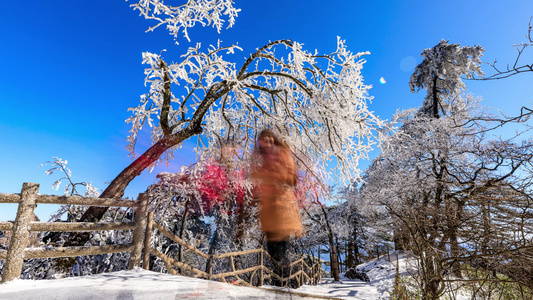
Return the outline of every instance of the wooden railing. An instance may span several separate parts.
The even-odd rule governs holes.
[[[163,261],[169,273],[178,274],[174,267],[187,271],[191,276],[226,282],[226,277],[234,277],[239,284],[252,286],[255,278],[258,285],[263,285],[265,279],[275,277],[286,286],[293,279],[298,280],[299,284],[317,284],[321,279],[321,269],[319,261],[310,266],[301,258],[285,266],[273,259],[263,248],[220,254],[206,254],[178,237],[153,220],[153,212],[147,213],[148,195],[143,193],[139,194],[138,200],[123,200],[100,198],[86,198],[70,196],[38,195],[39,184],[33,183],[24,183],[20,194],[8,194],[0,193],[0,203],[18,203],[18,211],[14,222],[0,222],[0,231],[11,231],[12,235],[7,250],[0,250],[0,259],[5,259],[5,265],[1,282],[10,281],[20,276],[24,259],[68,257],[124,252],[130,252],[129,268],[139,267],[144,245],[143,267],[149,271],[149,262],[151,253]],[[136,208],[135,222],[75,222],[71,223],[61,222],[33,222],[34,210],[37,203],[48,204],[81,205],[111,207],[127,207]],[[94,246],[60,247],[45,248],[41,247],[29,248],[31,231],[73,232],[77,231],[128,230],[134,229],[132,244]],[[206,272],[186,263],[178,261],[151,247],[151,235],[154,228],[167,237],[196,255],[212,262],[215,259],[229,259],[230,271],[217,274],[213,274],[213,263]],[[235,269],[235,257],[257,254],[257,265],[239,270]],[[265,264],[265,257],[280,269],[289,268],[288,277],[283,278],[270,269]],[[250,273],[249,280],[243,280],[240,275]]]
[[[316,285],[321,279],[321,267],[318,261],[311,266],[306,263],[302,257],[286,266],[282,265],[270,256],[263,248],[220,254],[207,254],[199,250],[195,247],[189,244],[160,225],[153,220],[153,212],[148,213],[148,221],[145,239],[145,246],[143,261],[143,267],[148,270],[149,268],[149,255],[152,254],[161,259],[164,263],[169,273],[176,275],[179,273],[173,268],[175,267],[190,273],[191,277],[201,277],[212,280],[219,280],[223,282],[227,282],[226,277],[234,277],[237,283],[248,286],[252,286],[255,278],[258,285],[263,285],[266,278],[277,278],[285,287],[293,279],[298,280],[299,285],[308,284]],[[217,259],[228,258],[231,271],[215,274],[213,274],[213,264],[210,264],[209,270],[203,271],[186,263],[176,260],[153,248],[146,241],[151,241],[152,228],[156,229],[162,234],[171,240],[198,256],[210,261]],[[254,266],[239,270],[235,269],[235,258],[239,256],[249,255],[256,254],[258,264]],[[283,278],[270,269],[265,264],[265,255],[275,265],[279,268],[289,268],[289,276]],[[251,273],[247,282],[238,276],[247,273]],[[298,267],[298,271],[294,272],[292,271]],[[285,274],[282,270],[281,274]]]
[[[38,195],[39,184],[33,183],[24,183],[20,194],[8,194],[0,193],[0,203],[18,203],[18,211],[14,222],[0,222],[0,231],[11,231],[12,233],[7,250],[0,250],[0,259],[5,259],[5,265],[1,282],[10,281],[20,276],[24,259],[38,258],[73,257],[77,256],[124,252],[130,252],[129,269],[140,265],[144,236],[146,229],[148,195],[140,193],[137,201],[100,198],[85,198],[69,196]],[[44,204],[84,205],[110,207],[126,207],[137,208],[135,222],[80,222],[74,223],[52,222],[33,222],[35,208],[37,203]],[[123,230],[134,229],[133,242],[130,244],[95,246],[62,247],[44,248],[40,247],[34,248],[27,248],[30,243],[29,239],[31,231],[64,231],[69,232],[80,231]]]

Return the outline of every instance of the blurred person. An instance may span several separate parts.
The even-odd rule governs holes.
[[[261,230],[265,233],[267,241],[267,250],[271,257],[283,266],[284,272],[274,265],[275,274],[286,278],[288,274],[287,250],[290,236],[302,236],[302,229],[299,211],[294,192],[298,179],[296,168],[291,151],[287,144],[276,136],[272,131],[265,129],[259,135],[255,156],[255,160],[251,176],[259,181],[259,199],[261,208],[260,213]],[[280,280],[272,279],[273,285],[282,286]]]

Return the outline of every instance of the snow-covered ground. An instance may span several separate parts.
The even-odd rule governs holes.
[[[378,299],[388,299],[394,287],[394,282],[397,265],[399,268],[399,274],[403,276],[408,276],[414,272],[413,265],[414,261],[413,258],[403,253],[392,252],[389,257],[384,256],[377,260],[372,260],[366,263],[357,266],[357,270],[361,272],[366,273],[370,280],[370,284],[377,289],[378,294],[380,298]]]
[[[326,278],[317,286],[303,286],[297,289],[291,289],[266,286],[259,288],[237,286],[230,284],[153,272],[137,268],[133,270],[99,274],[100,275],[49,280],[17,280],[0,285],[0,299],[62,299],[74,299],[78,300],[91,299],[119,300],[140,299],[281,299],[310,299],[306,294],[344,299],[387,299],[394,282],[396,259],[391,256],[392,264],[386,259],[372,261],[359,266],[358,269],[366,269],[370,282],[346,279],[336,282]],[[405,265],[405,257],[399,255],[400,269]]]

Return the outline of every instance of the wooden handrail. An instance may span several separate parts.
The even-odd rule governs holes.
[[[258,270],[262,268],[267,268],[263,266],[255,266],[253,267],[252,267],[240,270],[237,270],[229,272],[221,273],[214,275],[211,276],[212,279],[218,279],[224,277],[235,276]]]
[[[24,250],[24,259],[37,258],[44,258],[51,257],[49,258],[64,257],[73,257],[87,255],[94,255],[111,253],[128,252],[132,250],[134,244],[127,244],[123,245],[114,245],[92,246],[63,247],[54,247],[46,248],[42,247],[36,248],[28,248]]]
[[[236,256],[249,254],[258,253],[263,251],[265,251],[259,248],[258,249],[254,249],[241,251],[225,253],[221,254],[215,254],[211,256],[214,258],[223,258],[232,256]]]
[[[198,255],[206,259],[210,256],[206,254],[192,246],[178,237],[156,222],[152,222],[153,227],[157,229],[166,236],[175,242],[179,244],[193,252]]]
[[[301,262],[302,260],[303,262],[303,258],[301,258],[297,260],[290,263],[288,266],[291,267],[296,264]]]
[[[163,260],[168,269],[169,267],[174,266],[187,270],[195,274],[194,277],[202,276],[206,278],[215,279],[219,279],[225,282],[225,277],[231,276],[236,278],[237,281],[248,285],[250,284],[243,280],[237,275],[239,275],[260,270],[268,272],[267,277],[274,277],[280,280],[283,279],[274,272],[266,267],[261,265],[241,270],[235,270],[233,258],[235,256],[257,253],[261,253],[269,257],[272,262],[280,267],[284,266],[282,265],[270,256],[270,254],[261,248],[227,253],[210,255],[204,253],[175,235],[155,221],[150,220],[151,225],[158,230],[164,235],[175,242],[184,247],[188,250],[205,259],[214,258],[223,258],[230,257],[230,262],[231,272],[227,272],[216,274],[210,274],[197,269],[187,264],[177,261],[154,249],[149,251]],[[302,276],[311,282],[311,277],[302,269],[290,276],[287,280]],[[291,267],[299,263],[308,270],[312,270],[312,267],[309,267],[302,258],[301,258],[284,267]],[[176,273],[175,270],[169,270],[172,274]]]
[[[19,203],[21,198],[20,194],[18,193],[9,194],[7,193],[0,193],[0,203]]]
[[[13,223],[11,222],[0,222],[0,230],[3,231],[12,231],[13,227]]]
[[[189,251],[205,259],[224,258],[230,257],[230,263],[231,271],[217,274],[212,274],[202,271],[182,262],[177,261],[155,249],[151,248],[149,252],[162,259],[170,274],[177,274],[176,270],[171,267],[174,266],[191,272],[195,278],[200,276],[214,280],[218,279],[226,283],[226,277],[235,277],[236,281],[245,285],[251,285],[254,276],[258,270],[261,270],[260,277],[260,283],[265,278],[276,278],[281,281],[287,281],[298,277],[301,284],[304,282],[304,277],[307,282],[317,283],[312,279],[315,279],[321,275],[315,273],[312,277],[305,272],[311,270],[320,264],[316,263],[311,267],[304,261],[303,257],[287,265],[282,265],[270,256],[270,254],[261,248],[257,249],[246,250],[220,254],[209,255],[199,250],[195,247],[189,244],[156,222],[150,219],[148,224],[158,230],[164,235],[175,242],[184,247]],[[261,263],[260,265],[240,270],[235,270],[234,260],[234,256],[246,255],[256,253],[260,253],[262,258],[265,254],[275,264],[280,267],[287,267],[291,268],[295,265],[300,264],[303,268],[292,274],[287,278],[283,278]],[[252,272],[249,282],[245,281],[238,276],[244,274]]]
[[[192,277],[197,277],[202,276],[206,278],[210,275],[209,274],[203,271],[197,269],[187,264],[177,261],[163,253],[157,250],[152,248],[150,252],[165,262],[175,266],[189,271],[196,274]]]
[[[30,222],[30,230],[34,231],[67,232],[83,231],[118,230],[127,230],[135,228],[135,222],[103,222],[99,223],[91,222]]]
[[[53,204],[76,205],[96,206],[111,207],[136,207],[139,205],[137,201],[133,200],[118,199],[108,198],[88,198],[76,196],[69,196],[47,195],[36,195],[35,203],[44,204]],[[19,193],[8,194],[6,193],[0,193],[0,203],[21,203],[21,197]]]
[[[115,230],[127,230],[135,228],[135,222],[101,222],[97,223],[93,222],[30,222],[30,231],[39,231],[62,232],[92,231]],[[0,231],[13,231],[13,222],[0,222]]]
[[[98,206],[107,207],[132,207],[134,208],[139,206],[139,203],[135,200],[116,199],[108,198],[88,198],[73,196],[65,196],[43,195],[37,195],[36,203],[47,204],[53,204],[76,205]]]

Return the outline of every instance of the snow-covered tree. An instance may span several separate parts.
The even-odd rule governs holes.
[[[523,61],[526,56],[526,60],[529,55],[524,55],[528,52],[526,50],[531,48],[533,45],[533,39],[531,34],[533,27],[532,25],[533,17],[531,17],[528,26],[527,34],[525,36],[526,40],[517,44],[514,44],[513,46],[517,52],[514,62],[506,64],[506,67],[500,67],[497,63],[497,58],[492,63],[486,62],[486,64],[493,68],[493,73],[489,75],[484,77],[479,77],[475,79],[479,80],[495,80],[507,78],[516,75],[524,73],[533,72],[533,63],[528,63]]]
[[[458,44],[448,44],[447,41],[442,40],[432,48],[425,49],[420,55],[425,58],[416,68],[410,79],[409,85],[412,92],[418,91],[421,89],[425,89],[427,93],[420,111],[435,118],[439,117],[439,110],[445,115],[448,105],[446,102],[447,97],[457,94],[466,87],[461,77],[472,78],[475,74],[482,75],[480,58],[485,50],[480,46],[464,46],[462,47]]]
[[[133,9],[138,11],[145,19],[155,21],[156,25],[150,27],[147,32],[152,31],[160,26],[165,25],[170,34],[173,35],[177,44],[180,33],[190,42],[188,33],[188,29],[194,27],[198,23],[204,26],[212,26],[220,33],[226,18],[228,23],[227,28],[232,27],[240,10],[233,6],[233,0],[189,0],[182,4],[173,5],[161,0],[143,0],[131,5]]]
[[[85,188],[84,197],[98,197],[99,193],[98,189],[92,185],[92,182],[73,182],[71,177],[72,173],[67,165],[68,161],[63,159],[59,157],[53,157],[53,161],[48,161],[40,165],[41,168],[48,165],[52,166],[45,171],[46,175],[52,175],[56,172],[61,172],[63,177],[58,179],[52,184],[52,188],[57,190],[60,188],[62,181],[68,181],[64,189],[64,195],[69,196],[82,196],[79,192],[77,187],[81,186]]]
[[[74,276],[88,275],[127,269],[129,261],[129,253],[113,253],[107,254],[82,256],[75,258],[73,270],[64,270],[56,264],[62,259],[52,258],[42,258],[25,260],[23,267],[21,277],[25,279],[47,279]],[[47,175],[55,175],[59,173],[61,177],[52,184],[52,188],[59,189],[63,181],[67,182],[64,192],[65,195],[83,197],[80,193],[79,187],[85,187],[84,197],[98,197],[98,190],[88,182],[77,182],[73,179],[72,172],[68,166],[68,161],[54,156],[52,161],[48,161],[40,165],[50,167],[45,171]],[[126,244],[132,242],[132,230],[124,231],[106,231],[92,232],[89,243],[94,246],[114,244]],[[49,222],[63,222],[63,218],[67,222],[73,222],[80,218],[86,210],[87,206],[77,205],[61,205],[57,211],[50,216]],[[68,237],[66,232],[43,232],[32,234],[32,244],[46,247],[63,245]],[[133,221],[133,214],[130,209],[112,208],[107,211],[102,220],[107,222],[128,221]]]
[[[511,255],[531,250],[531,244],[508,229],[516,226],[522,232],[527,235],[533,228],[524,224],[522,218],[530,219],[531,202],[526,195],[530,192],[531,142],[517,143],[490,140],[482,134],[483,128],[478,126],[464,126],[470,119],[479,117],[480,109],[476,107],[476,99],[469,95],[449,99],[448,115],[438,118],[420,116],[415,109],[397,113],[396,118],[403,126],[383,141],[382,152],[369,169],[361,192],[365,217],[382,216],[376,219],[386,221],[375,224],[377,229],[390,233],[396,231],[397,242],[402,241],[406,250],[410,250],[418,257],[420,286],[424,294],[429,297],[438,297],[445,287],[446,274],[453,274],[457,278],[469,274],[467,266],[476,265],[485,267],[499,265],[498,270],[512,269],[512,265],[525,266],[519,255]],[[503,256],[507,258],[509,264],[496,262]],[[506,276],[511,276],[512,271],[505,271]],[[515,195],[514,204],[510,194]],[[522,280],[513,274],[515,280]]]
[[[323,180],[309,172],[304,175],[297,188],[296,195],[303,213],[302,219],[306,232],[306,237],[302,238],[302,244],[309,248],[321,244],[327,245],[330,256],[331,275],[336,281],[340,281],[340,271],[338,254],[338,240],[348,238],[350,234],[349,217],[348,219],[349,210],[346,209],[346,203],[340,203],[339,195],[334,193],[334,188],[325,184]]]
[[[225,59],[224,55],[240,50],[237,45],[223,46],[219,43],[206,49],[197,44],[182,55],[181,61],[168,65],[159,54],[143,53],[143,62],[148,66],[145,72],[149,92],[141,96],[141,104],[131,109],[132,115],[127,121],[132,124],[128,141],[130,150],[133,155],[138,133],[146,124],[152,128],[153,145],[120,173],[100,195],[104,198],[117,198],[122,196],[127,185],[144,170],[163,159],[171,159],[173,152],[179,148],[185,140],[198,135],[199,146],[197,150],[214,149],[221,141],[230,140],[241,146],[246,151],[251,149],[258,131],[270,127],[290,138],[298,157],[304,157],[323,166],[335,158],[337,174],[346,181],[359,179],[358,160],[366,156],[374,141],[376,128],[383,122],[367,108],[371,99],[366,92],[370,87],[364,84],[361,72],[366,52],[356,53],[349,51],[343,40],[338,38],[336,51],[329,54],[305,51],[301,43],[288,40],[273,41],[259,48],[239,65]],[[208,24],[218,24],[218,18],[226,11],[231,23],[237,11],[231,7],[233,1],[189,1],[185,7],[173,9],[161,1],[138,1],[143,16],[167,25],[172,34],[177,34],[179,28],[186,29],[193,23],[191,19],[202,19]],[[106,209],[91,207],[81,220],[98,220]],[[78,234],[67,243],[73,245],[82,244],[86,239],[83,234]],[[196,13],[183,17],[182,11],[188,9],[194,4]],[[224,3],[224,9],[219,9],[217,4]],[[165,17],[156,17],[160,12],[164,12]],[[207,7],[211,7],[211,13],[205,13]]]
[[[190,241],[192,237],[199,239],[198,235],[191,232],[192,228],[188,228],[190,221],[198,219],[208,220],[211,230],[208,235],[201,238],[202,242],[208,246],[205,252],[213,253],[218,252],[228,252],[260,247],[260,240],[256,217],[258,208],[251,196],[252,183],[249,178],[245,177],[245,169],[249,165],[234,156],[235,151],[226,151],[234,147],[224,147],[220,157],[214,158],[208,155],[201,155],[200,160],[189,167],[183,167],[179,173],[158,173],[158,181],[147,189],[151,198],[150,207],[154,212],[154,219],[162,224],[173,225],[169,229],[182,239]],[[179,245],[177,257],[181,262],[183,255]],[[213,263],[210,259],[206,264],[206,268],[212,267]]]
[[[222,58],[222,52],[234,52],[238,46],[212,47],[206,52],[202,52],[199,45],[190,48],[183,61],[167,66],[160,55],[144,53],[144,62],[149,65],[146,81],[150,84],[150,92],[142,96],[140,106],[131,109],[133,115],[127,120],[132,124],[129,149],[133,152],[138,132],[146,123],[151,126],[154,145],[143,154],[112,182],[108,190],[114,185],[123,187],[143,169],[153,165],[165,153],[165,159],[171,159],[173,151],[186,139],[201,134],[200,149],[214,149],[222,141],[231,140],[249,152],[254,145],[256,132],[267,127],[275,128],[289,138],[299,155],[313,158],[321,164],[326,164],[333,156],[337,158],[339,172],[347,179],[357,179],[357,161],[369,150],[372,143],[373,131],[382,122],[367,109],[369,99],[366,92],[369,87],[363,84],[360,71],[365,60],[360,57],[366,53],[354,54],[347,50],[343,41],[339,39],[336,52],[326,55],[306,52],[298,42],[283,40],[272,42],[259,49],[248,58],[240,68]],[[183,88],[176,97],[170,90],[173,84]],[[278,53],[286,53],[285,58]]]

